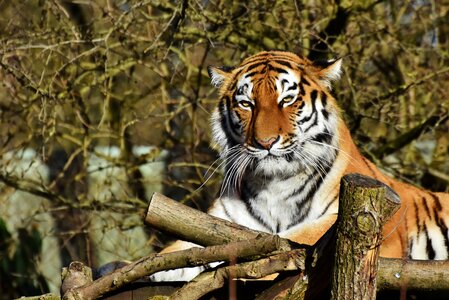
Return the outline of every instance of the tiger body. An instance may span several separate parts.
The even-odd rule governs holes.
[[[212,117],[213,137],[221,150],[220,154],[226,163],[224,179],[220,196],[210,208],[209,213],[254,229],[277,234],[303,244],[314,244],[335,221],[338,210],[340,179],[347,173],[358,173],[380,180],[397,192],[401,200],[401,208],[383,228],[384,239],[379,254],[384,257],[422,259],[448,259],[449,243],[448,232],[449,214],[449,194],[430,192],[395,180],[385,175],[371,162],[361,155],[352,139],[336,101],[331,94],[331,82],[340,78],[341,59],[319,65],[289,52],[271,51],[257,54],[243,61],[238,67],[230,69],[209,67],[209,73],[213,83],[219,90],[220,101]],[[166,250],[171,251],[187,246],[179,241]],[[169,276],[161,279],[170,280]]]

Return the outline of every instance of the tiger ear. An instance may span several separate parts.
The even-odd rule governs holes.
[[[332,88],[331,84],[335,81],[339,79],[340,79],[342,71],[342,58],[338,58],[340,59],[334,59],[327,61],[318,63],[314,63],[314,66],[318,67],[318,78],[330,89]]]
[[[207,70],[208,70],[209,77],[211,78],[211,84],[218,88],[221,87],[225,80],[230,77],[233,67],[218,67],[208,66]]]

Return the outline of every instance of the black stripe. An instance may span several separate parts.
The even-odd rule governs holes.
[[[301,81],[298,85],[299,87],[299,95],[304,96],[305,96],[306,93],[303,85]]]
[[[440,218],[440,217],[436,209],[433,210],[436,224],[440,230],[441,234],[443,237],[446,250],[447,253],[449,250],[449,249],[448,228],[444,220],[445,219]]]
[[[436,254],[434,249],[433,248],[430,237],[428,231],[427,227],[424,223],[423,225],[424,231],[426,238],[426,251],[429,259],[432,260],[434,259]]]
[[[246,207],[249,214],[254,217],[257,221],[269,231],[273,231],[273,228],[264,222],[264,221],[260,216],[256,215],[251,204],[250,198],[251,199],[255,199],[259,193],[255,193],[255,191],[251,189],[251,185],[247,184],[245,180],[242,184],[241,194],[241,198],[245,204]]]
[[[244,66],[250,65],[254,63],[262,61],[266,61],[268,55],[259,55],[250,60],[245,62],[245,64],[241,66],[243,67]]]
[[[434,202],[436,206],[438,211],[441,211],[442,210],[442,206],[440,201],[438,197],[438,196],[431,192],[428,192],[428,193],[434,200]]]
[[[427,215],[431,220],[432,218],[432,216],[430,212],[429,208],[427,204],[427,199],[424,197],[422,197],[422,201],[423,203],[424,209]]]
[[[315,183],[312,188],[302,200],[297,205],[297,211],[299,212],[304,208],[306,208],[304,206],[308,204],[307,211],[310,209],[310,205],[313,198],[313,197],[318,190],[321,186],[323,182],[326,178],[330,170],[334,164],[336,160],[337,152],[335,149],[331,161],[327,162],[323,169],[323,173],[319,174],[315,176],[316,178]],[[307,215],[307,213],[306,213],[300,215],[299,219],[297,220],[296,224],[301,223]]]
[[[296,158],[293,152],[290,152],[284,155],[283,156],[283,157],[286,161],[290,163],[294,161]]]
[[[275,60],[274,62],[278,64],[280,64],[287,67],[291,69],[295,69],[294,68],[290,62],[283,60]]]
[[[271,55],[271,57],[274,61],[279,60],[292,61],[292,57],[291,57],[287,55],[275,54],[276,55]],[[286,52],[284,53],[288,53],[290,52]]]
[[[228,135],[226,129],[230,129],[234,134],[235,136],[239,136],[241,134],[235,130],[234,125],[232,122],[230,114],[231,114],[231,102],[229,97],[225,95],[224,99],[226,104],[226,113],[225,122],[222,122],[222,127],[223,130],[228,138],[228,143],[230,140],[234,140],[232,139],[232,135]],[[225,115],[224,109],[223,105],[221,111],[219,112],[223,115]],[[223,126],[224,124],[225,126],[224,128]]]
[[[441,211],[441,207],[437,207],[439,206],[437,205],[433,207],[431,218],[435,219],[435,223],[440,231],[441,234],[443,238],[446,252],[449,256],[449,240],[448,236],[449,230],[446,224],[444,219],[440,216],[439,212]],[[426,210],[430,210],[426,202],[427,199],[423,197],[423,200],[425,204],[425,208]],[[436,200],[439,205],[441,205],[437,196],[432,194],[431,195],[431,196],[435,196]]]
[[[284,87],[284,85],[290,82],[286,79],[284,79],[281,81],[281,85],[283,89]]]
[[[417,236],[419,236],[421,229],[420,223],[418,215],[418,208],[416,202],[413,201],[414,207],[415,211],[414,209],[415,215],[415,220],[417,228]]]
[[[312,108],[312,112],[309,116],[305,117],[304,118],[299,120],[298,123],[299,124],[305,123],[309,121],[313,116],[316,112],[316,106],[315,108],[317,93],[316,89],[315,91],[314,89],[311,93]],[[309,130],[313,124],[310,126],[305,130],[303,131],[305,132]],[[318,122],[317,121],[317,119],[315,119],[314,123]]]
[[[323,92],[321,92],[321,102],[324,109],[327,105],[327,94]]]
[[[329,119],[329,112],[325,109],[324,108],[321,110],[321,114],[322,114],[324,119],[327,120]]]
[[[258,73],[260,73],[258,71],[254,71],[254,72],[249,73],[244,77],[252,77]]]
[[[221,204],[222,208],[223,207],[225,214],[228,218],[230,220],[234,222],[236,222],[236,220],[234,220],[226,208],[226,207],[222,202]],[[223,201],[219,198],[219,201],[221,202]]]
[[[234,77],[234,79],[229,87],[228,91],[229,90],[230,91],[234,91],[236,88],[236,86],[238,82]]]
[[[263,60],[251,62],[245,65],[241,70],[236,73],[234,78],[238,78],[243,74],[241,73],[245,73],[249,72],[255,68],[262,65],[266,65],[267,62],[264,58]],[[257,71],[254,72],[245,76],[246,77],[250,77],[259,72]]]
[[[304,129],[304,132],[307,132],[308,131],[313,127],[317,126],[318,122],[318,114],[315,113],[314,119],[312,123],[310,124],[308,128]]]
[[[333,203],[338,200],[338,196],[337,195],[333,197],[326,206],[322,213],[319,215],[321,216],[325,215],[330,207]]]
[[[276,227],[276,229],[275,233],[279,233],[280,231],[280,223],[278,223]]]
[[[327,144],[331,144],[332,138],[332,136],[328,130],[327,129],[323,132],[318,134],[311,138],[312,141],[314,141]]]
[[[267,64],[264,60],[264,62],[256,63],[252,65],[247,67],[245,71],[245,72],[249,72],[261,66],[265,66]],[[252,76],[248,74],[244,76],[247,78]],[[258,72],[257,70],[256,73]]]
[[[312,180],[315,178],[318,173],[317,169],[314,169],[312,173],[310,174],[309,175],[306,180],[304,180],[302,184],[298,186],[295,186],[295,189],[288,195],[282,199],[282,201],[286,201],[286,200],[294,197],[301,193],[305,188],[308,184],[312,182],[312,184],[313,184]]]
[[[287,71],[284,69],[276,67],[271,64],[266,65],[268,66],[268,69],[276,72],[282,74],[282,73],[285,74],[289,74],[288,71]]]
[[[245,88],[248,89],[248,84],[245,84],[241,86],[234,92],[234,95],[239,96],[240,95],[244,95],[243,91]],[[235,100],[235,96],[234,97]]]
[[[412,255],[411,254],[413,251],[414,243],[412,238],[409,239],[408,247],[409,251],[408,255],[408,259],[413,259]]]
[[[315,101],[316,101],[318,95],[318,91],[317,90],[313,90],[310,94],[310,95],[312,102],[313,106],[315,105]]]
[[[294,90],[298,88],[298,84],[295,82],[294,81],[293,85],[288,88],[287,91]]]
[[[227,120],[225,113],[225,106],[226,100],[224,99],[221,100],[223,101],[220,101],[218,109],[219,109],[220,121],[220,126],[223,133],[224,131],[228,144],[228,146],[232,147],[229,144],[232,140],[232,138],[228,130],[227,129],[227,124],[226,126]]]
[[[310,121],[311,118],[315,116],[314,122],[312,122],[312,124],[305,129],[304,128],[304,132],[307,132],[313,126],[317,124],[317,121],[316,112],[314,109],[310,115],[304,118],[299,120],[298,123],[298,124],[302,124],[307,122]]]
[[[316,108],[316,100],[317,95],[313,90],[311,94],[312,106],[312,110],[313,110],[310,116],[311,118],[313,114],[314,115],[314,119],[312,123],[312,124],[309,125],[308,128],[304,129],[304,132],[306,132],[310,130],[310,129],[318,124],[318,116]],[[305,121],[303,119],[303,123],[307,122],[309,120]],[[309,119],[310,121],[310,118]]]
[[[305,85],[310,86],[310,82],[304,77],[301,78],[301,83],[303,83]]]

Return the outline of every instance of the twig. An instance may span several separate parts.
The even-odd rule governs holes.
[[[281,271],[304,270],[305,253],[301,250],[292,250],[294,251],[285,252],[255,261],[238,264],[217,269],[217,270],[202,273],[190,282],[174,293],[170,298],[172,300],[191,300],[198,299],[203,296],[212,291],[223,287],[226,282],[235,278],[244,278],[257,279]]]
[[[390,91],[371,100],[371,102],[376,103],[380,102],[380,101],[388,99],[394,96],[397,96],[402,94],[412,87],[422,84],[429,80],[433,79],[435,77],[445,73],[449,72],[449,67],[445,67],[441,69],[427,75],[417,80],[407,84],[402,85],[391,91]]]
[[[67,300],[82,299],[95,299],[103,295],[108,292],[118,289],[128,283],[152,274],[159,271],[170,269],[203,265],[211,262],[222,261],[228,261],[231,259],[257,256],[279,251],[282,246],[281,238],[274,236],[266,236],[244,241],[240,241],[219,246],[213,246],[205,248],[200,248],[196,247],[181,251],[173,252],[165,254],[153,254],[123,267],[93,282],[78,288],[71,289],[65,293],[63,299]]]

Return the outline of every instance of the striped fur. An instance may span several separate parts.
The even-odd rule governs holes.
[[[448,259],[449,243],[448,235],[449,211],[449,194],[429,192],[395,180],[385,175],[358,151],[342,118],[337,104],[330,92],[331,82],[339,78],[341,61],[337,60],[319,65],[289,52],[262,52],[244,60],[237,68],[208,68],[213,84],[219,88],[220,101],[212,119],[213,134],[215,141],[221,149],[221,155],[227,167],[220,196],[209,209],[210,214],[241,224],[253,229],[274,233],[303,244],[313,245],[337,219],[340,179],[347,173],[358,173],[375,178],[387,184],[399,194],[401,199],[401,208],[384,227],[384,240],[381,246],[380,256],[397,258],[404,257],[416,259]],[[200,268],[185,268],[155,274],[151,279],[161,281],[190,279],[200,272]],[[169,252],[191,247],[188,243],[178,241],[163,252]]]
[[[331,82],[339,78],[341,61],[337,60],[319,65],[289,52],[272,51],[260,53],[244,60],[238,67],[230,69],[208,68],[212,81],[219,89],[220,101],[212,119],[214,138],[221,149],[222,157],[226,162],[226,173],[221,194],[212,207],[210,213],[255,229],[276,233],[304,243],[313,243],[317,238],[308,239],[306,232],[323,232],[338,211],[338,196],[341,177],[347,173],[356,172],[381,180],[399,193],[402,203],[401,209],[385,227],[381,255],[387,257],[409,257],[415,259],[447,259],[449,247],[448,233],[449,211],[449,195],[425,191],[387,177],[358,151],[341,116],[337,103],[330,93]]]

